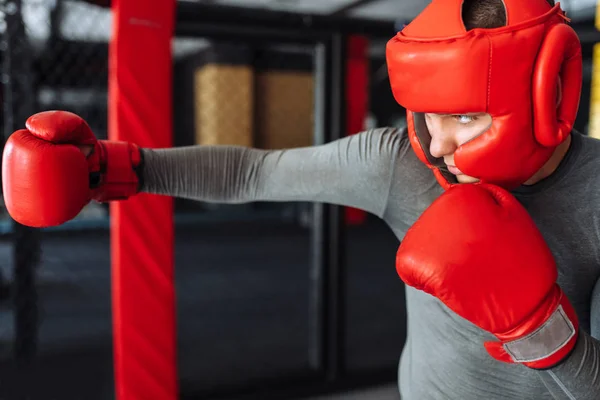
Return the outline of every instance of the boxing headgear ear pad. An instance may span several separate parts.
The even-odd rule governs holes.
[[[492,29],[474,29],[467,32],[462,24],[461,15],[462,0],[434,0],[420,16],[388,42],[387,58],[390,81],[395,100],[407,109],[408,129],[411,144],[419,158],[434,171],[436,178],[442,186],[449,187],[455,182],[445,169],[442,160],[436,159],[429,153],[430,136],[422,113],[460,114],[469,113],[488,113],[493,117],[491,126],[477,137],[459,146],[454,153],[454,162],[463,173],[510,189],[526,181],[550,158],[556,146],[562,142],[571,131],[578,108],[581,88],[582,66],[579,41],[574,31],[566,24],[559,6],[550,8],[545,0],[531,0],[525,4],[519,0],[504,0],[510,20],[508,26]],[[560,105],[556,107],[556,86],[560,76],[564,93]],[[431,16],[438,16],[436,21],[430,21]]]
[[[541,46],[534,71],[533,82],[534,133],[537,140],[543,146],[554,147],[562,143],[572,130],[579,106],[582,84],[582,61],[580,41],[573,29],[565,24],[558,24],[550,27]],[[556,102],[556,77],[560,77],[562,92],[562,98],[557,111]]]

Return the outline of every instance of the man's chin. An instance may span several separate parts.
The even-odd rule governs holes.
[[[459,183],[474,183],[479,182],[479,179],[466,175],[460,174],[462,175],[457,175],[456,178]]]

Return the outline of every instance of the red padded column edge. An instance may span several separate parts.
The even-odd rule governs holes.
[[[365,129],[364,123],[368,114],[369,85],[368,40],[364,36],[355,36],[348,37],[347,49],[346,86],[346,110],[347,116],[346,123],[348,135],[352,135]],[[367,216],[365,211],[349,207],[345,209],[346,223],[352,225],[360,224],[364,222]]]
[[[114,351],[116,395],[117,400],[131,400],[150,399],[173,400],[179,398],[177,389],[173,243],[174,239],[172,198],[141,194],[126,201],[111,203],[111,243]],[[150,8],[148,0],[113,0],[113,30],[109,50],[109,139],[134,142],[145,148],[172,147],[172,57],[171,42],[174,26],[176,0],[155,1]]]

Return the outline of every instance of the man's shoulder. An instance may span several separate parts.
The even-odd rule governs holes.
[[[412,150],[409,138],[407,128],[388,126],[384,126],[382,127],[377,127],[365,130],[356,134],[355,136],[365,140],[360,140],[375,146],[383,151],[386,149],[392,151],[395,155],[402,156],[408,151]]]
[[[588,135],[576,130],[573,130],[572,134],[574,137],[578,137],[582,142],[587,144],[597,151],[600,151],[600,137],[596,137]]]
[[[558,174],[561,179],[557,179],[563,190],[576,192],[580,190],[584,192],[586,197],[596,194],[600,197],[600,190],[595,190],[590,193],[590,187],[600,187],[600,174],[597,173],[600,171],[600,139],[586,135],[577,131],[573,131],[571,148],[559,167]]]
[[[395,127],[391,126],[384,126],[380,127],[375,127],[358,132],[353,136],[371,137],[369,138],[379,139],[390,140],[388,141],[408,142],[408,133],[406,128]]]
[[[600,164],[600,138],[595,137],[583,134],[578,131],[573,131],[572,134],[574,141],[576,144],[575,148],[579,166],[591,163],[595,165]]]

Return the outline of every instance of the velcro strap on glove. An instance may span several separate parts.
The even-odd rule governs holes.
[[[124,200],[138,192],[140,181],[136,169],[141,163],[141,153],[138,146],[129,142],[113,141],[98,141],[93,152],[88,159],[90,166],[90,186],[92,190],[92,199],[101,202],[105,202],[117,200]]]
[[[548,320],[536,331],[520,339],[504,343],[505,350],[510,355],[514,362],[521,363],[531,363],[546,359],[557,353],[561,349],[567,345],[575,336],[577,332],[576,328],[566,314],[561,304]]]
[[[514,340],[498,342],[486,342],[485,347],[490,355],[500,361],[511,363],[521,363],[530,368],[539,369],[550,368],[558,364],[568,356],[577,343],[579,325],[575,311],[564,295],[555,310],[543,324],[534,331],[527,335]]]

